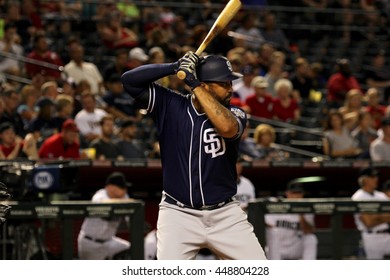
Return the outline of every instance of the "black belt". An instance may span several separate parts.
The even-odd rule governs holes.
[[[183,208],[187,208],[197,210],[212,210],[220,208],[230,202],[235,201],[235,197],[231,197],[222,202],[218,203],[218,204],[202,206],[198,207],[194,207],[183,204],[176,200],[168,196],[166,196],[164,200],[166,202],[170,204],[176,205]]]
[[[97,239],[93,238],[89,236],[85,235],[84,238],[92,241],[98,243],[104,243],[109,240]]]
[[[365,231],[370,234],[377,234],[386,233],[390,233],[390,229],[383,229],[385,230],[381,230],[375,231],[369,230]]]

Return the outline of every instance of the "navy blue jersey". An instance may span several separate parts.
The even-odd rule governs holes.
[[[239,134],[233,139],[225,139],[219,136],[206,114],[197,112],[192,102],[192,95],[183,95],[154,83],[149,87],[149,98],[147,110],[152,116],[157,127],[163,170],[163,188],[167,194],[182,203],[194,207],[199,207],[203,205],[211,205],[219,203],[235,195],[237,190],[236,181],[236,163],[240,138],[246,123],[246,113],[241,109],[233,106],[229,107],[231,111],[239,121]]]

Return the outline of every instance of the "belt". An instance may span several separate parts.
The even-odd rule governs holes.
[[[201,206],[197,208],[198,207],[194,207],[186,205],[168,196],[166,196],[164,200],[166,202],[170,204],[176,205],[183,208],[187,208],[197,210],[214,210],[220,208],[228,203],[237,200],[233,197],[231,197],[222,202],[218,203],[219,204]]]
[[[96,239],[86,235],[85,234],[84,238],[97,243],[105,243],[107,241],[109,240],[100,239]]]
[[[374,231],[370,230],[367,230],[366,233],[373,234],[389,233],[390,233],[390,229],[385,229],[383,230]]]

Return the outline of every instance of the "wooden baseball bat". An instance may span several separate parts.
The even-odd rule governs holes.
[[[201,44],[195,52],[199,57],[202,53],[214,38],[223,30],[236,14],[239,10],[241,8],[241,4],[240,0],[230,0],[220,14],[216,20],[206,36]],[[177,71],[177,77],[182,80],[186,78],[186,73],[182,70]]]

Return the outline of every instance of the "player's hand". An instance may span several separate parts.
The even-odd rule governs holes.
[[[193,89],[200,85],[201,84],[199,80],[197,78],[196,71],[196,67],[199,61],[199,57],[194,53],[192,51],[188,51],[179,61],[179,70],[183,71],[187,74],[184,80],[187,85],[192,89]]]

